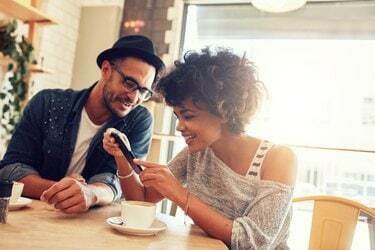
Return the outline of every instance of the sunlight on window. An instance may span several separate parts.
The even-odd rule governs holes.
[[[229,47],[240,56],[246,54],[247,58],[256,64],[260,81],[266,86],[268,94],[265,98],[261,109],[246,131],[250,135],[268,139],[277,143],[293,145],[293,149],[298,157],[298,178],[294,195],[324,194],[342,196],[359,201],[369,206],[375,207],[375,153],[366,151],[375,151],[375,69],[375,40],[311,39],[250,39],[248,35],[242,35],[238,26],[232,35],[230,27],[237,25],[247,26],[241,20],[225,12],[225,8],[218,9],[224,12],[219,14],[212,6],[205,8],[193,5],[188,8],[183,51],[198,50],[207,46],[218,47]],[[354,239],[353,249],[369,249],[369,229],[367,223],[359,222]],[[309,237],[302,238],[298,230],[290,239],[292,249],[306,249]],[[310,228],[304,223],[311,215],[302,210],[296,212],[293,228]],[[227,25],[224,32],[215,26],[215,31],[210,30],[216,22]],[[253,32],[267,35],[267,29]],[[235,10],[240,12],[241,5]]]
[[[198,49],[209,45],[214,47],[221,46],[233,48],[235,52],[241,55],[246,51],[247,57],[257,65],[260,80],[265,84],[269,94],[264,101],[262,109],[249,128],[249,133],[268,138],[281,143],[304,144],[337,147],[362,148],[375,148],[375,141],[368,136],[369,130],[375,133],[375,126],[364,126],[363,112],[367,112],[370,117],[375,116],[375,107],[367,104],[375,94],[375,88],[371,87],[375,76],[372,67],[375,61],[375,41],[345,41],[323,40],[221,40],[203,40],[191,42],[186,42],[185,50]],[[188,39],[194,39],[190,35]]]

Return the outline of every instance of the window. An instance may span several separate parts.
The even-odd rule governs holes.
[[[299,161],[299,170],[295,196],[314,194],[327,194],[345,196],[375,208],[375,84],[375,19],[370,17],[375,10],[375,1],[338,3],[309,3],[299,11],[276,15],[259,12],[249,4],[197,4],[197,0],[192,4],[187,4],[183,38],[182,51],[199,49],[208,45],[232,47],[240,56],[244,54],[258,66],[260,80],[265,83],[269,94],[259,114],[247,129],[249,134],[293,147]],[[368,230],[365,224],[353,241],[368,244]],[[361,245],[362,250],[370,245]],[[306,249],[301,244],[298,249]]]
[[[375,185],[370,183],[375,177],[375,155],[372,151],[375,147],[375,88],[373,84],[375,80],[375,37],[370,35],[375,26],[375,21],[368,22],[369,9],[375,10],[375,3],[362,4],[352,5],[312,4],[300,11],[283,15],[266,14],[255,10],[250,4],[205,5],[193,4],[187,5],[183,51],[202,48],[206,46],[224,46],[233,48],[234,52],[240,55],[246,54],[248,58],[256,63],[260,80],[264,82],[268,91],[268,95],[259,114],[248,128],[248,133],[263,138],[267,138],[277,143],[287,144],[293,147],[299,159],[299,172],[296,195],[303,195],[321,193],[341,195],[358,200],[370,206],[375,206],[374,198],[366,195],[362,188]],[[348,184],[352,181],[356,181],[355,187]],[[349,14],[349,8],[356,13]]]

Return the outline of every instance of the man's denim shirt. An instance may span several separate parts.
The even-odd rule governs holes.
[[[82,110],[93,87],[80,91],[54,89],[41,91],[33,97],[25,108],[22,118],[11,140],[4,157],[0,164],[0,179],[18,180],[29,175],[38,175],[46,179],[58,181],[65,176],[73,154],[77,137]],[[86,159],[86,164],[81,175],[90,183],[100,182],[106,184],[112,188],[116,198],[120,197],[121,191],[118,179],[115,174],[117,168],[113,157],[106,153],[102,145],[103,134],[107,128],[113,127],[125,133],[129,140],[132,150],[136,157],[143,158],[147,153],[152,133],[152,116],[146,108],[138,106],[123,118],[114,117],[101,128],[91,141]]]

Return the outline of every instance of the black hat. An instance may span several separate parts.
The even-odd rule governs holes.
[[[103,61],[108,60],[125,57],[127,56],[131,56],[142,59],[148,63],[155,67],[157,74],[161,70],[165,68],[165,66],[161,59],[155,54],[155,50],[152,41],[148,38],[144,36],[138,35],[131,35],[122,37],[114,43],[113,47],[109,49],[105,50],[98,55],[97,60],[97,64],[100,68]]]

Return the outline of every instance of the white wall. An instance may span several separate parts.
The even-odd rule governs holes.
[[[80,31],[77,43],[76,56],[73,69],[73,75],[71,87],[74,89],[81,89],[89,86],[99,79],[100,75],[100,71],[96,63],[96,59],[99,53],[106,49],[110,48],[119,36],[120,25],[122,14],[122,8],[116,5],[108,6],[94,5],[96,6],[82,6],[81,11]]]
[[[39,64],[43,56],[43,66],[47,69],[51,70],[52,73],[48,74],[34,74],[33,77],[34,85],[32,88],[32,94],[42,89],[49,88],[66,88],[70,86],[72,77],[73,64],[75,57],[76,44],[78,39],[81,2],[76,0],[67,0],[61,1],[47,0],[43,0],[40,7],[42,11],[54,18],[58,24],[41,27],[39,30],[39,55],[37,59]]]
[[[123,8],[125,0],[81,0],[82,7],[83,6],[117,6],[121,8]]]

